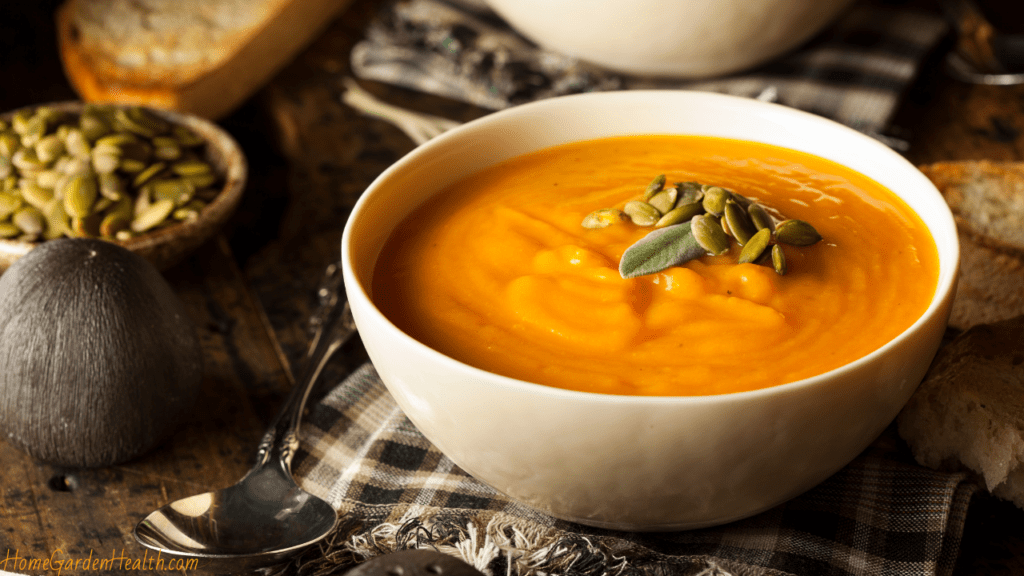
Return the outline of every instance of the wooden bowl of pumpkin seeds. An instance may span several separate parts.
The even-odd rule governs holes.
[[[236,141],[217,125],[199,117],[139,106],[68,102],[61,102],[22,108],[0,115],[0,272],[40,243],[62,237],[93,237],[117,243],[141,255],[162,270],[171,267],[217,233],[239,203],[247,175],[247,161]]]

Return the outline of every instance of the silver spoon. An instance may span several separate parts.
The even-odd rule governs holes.
[[[325,282],[320,289],[320,309],[311,321],[316,330],[306,360],[303,378],[297,382],[276,419],[262,438],[254,467],[237,483],[227,488],[174,501],[151,513],[134,528],[134,536],[140,544],[167,557],[198,560],[198,569],[214,572],[245,572],[278,563],[320,541],[331,532],[337,521],[337,513],[329,503],[302,490],[291,476],[291,461],[299,445],[297,433],[306,400],[327,361],[356,330],[348,304],[339,293],[342,275],[337,265],[332,264],[325,275]]]

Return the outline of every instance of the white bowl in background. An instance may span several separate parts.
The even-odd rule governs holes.
[[[487,4],[521,34],[543,47],[623,73],[688,78],[702,78],[736,72],[765,62],[803,43],[833,21],[854,0],[590,0],[486,0]]]
[[[632,530],[676,530],[720,524],[762,512],[806,491],[843,467],[864,450],[895,417],[922,378],[942,339],[954,294],[959,260],[957,235],[951,211],[930,181],[903,157],[873,139],[830,120],[779,105],[724,95],[681,91],[630,91],[585,94],[549,99],[504,110],[463,125],[415,149],[379,176],[362,195],[346,225],[341,244],[344,278],[356,323],[371,360],[396,401],[425,436],[465,471],[507,495],[555,517],[601,527]],[[380,250],[396,225],[414,208],[454,182],[489,165],[545,147],[578,140],[639,133],[698,134],[758,141],[812,153],[848,166],[888,187],[920,215],[936,241],[940,265],[937,289],[925,313],[906,331],[868,356],[822,375],[762,390],[703,397],[630,397],[570,391],[516,380],[471,367],[432,350],[399,330],[373,305],[371,279]]]

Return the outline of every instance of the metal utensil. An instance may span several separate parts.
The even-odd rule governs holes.
[[[328,360],[356,330],[348,304],[340,293],[342,276],[338,265],[332,264],[327,270],[324,283],[320,289],[320,309],[311,321],[316,330],[306,360],[303,377],[296,384],[277,417],[263,437],[259,446],[255,465],[239,482],[230,487],[189,497],[172,502],[151,513],[135,527],[134,536],[140,544],[167,557],[198,559],[200,569],[216,572],[223,571],[239,572],[256,569],[280,562],[321,540],[332,531],[337,521],[337,513],[329,503],[302,490],[291,476],[291,461],[299,445],[297,433],[304,406],[311,390]]]
[[[947,18],[956,30],[956,44],[946,57],[946,67],[952,76],[962,81],[979,84],[998,85],[1012,85],[1024,83],[1024,35],[1001,33],[983,14],[973,0],[942,0],[941,4]]]

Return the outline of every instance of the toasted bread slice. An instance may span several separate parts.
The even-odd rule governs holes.
[[[67,0],[57,11],[57,27],[60,52],[66,76],[84,101],[131,102],[200,115],[213,120],[223,116],[247,99],[308,44],[346,7],[350,0]]]

